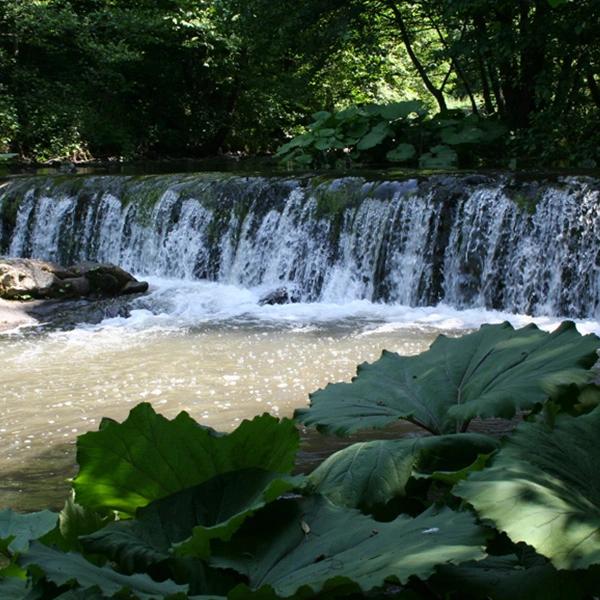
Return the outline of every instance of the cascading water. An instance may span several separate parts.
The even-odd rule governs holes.
[[[87,259],[118,264],[138,274],[209,280],[245,287],[292,287],[303,301],[344,302],[360,299],[416,306],[434,305],[441,301],[459,308],[483,307],[523,313],[598,318],[600,314],[600,183],[590,178],[561,178],[551,183],[517,182],[509,177],[448,176],[400,181],[369,181],[355,177],[336,179],[246,177],[214,174],[132,177],[15,178],[0,188],[0,250],[12,256],[34,256],[68,264]]]

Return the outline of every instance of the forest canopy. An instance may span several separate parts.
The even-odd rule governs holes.
[[[361,0],[105,0],[2,0],[0,7],[0,151],[38,162],[56,159],[202,157],[228,152],[245,155],[268,154],[306,129],[314,113],[418,99],[433,113],[470,116],[501,123],[506,130],[495,157],[505,167],[517,158],[521,164],[594,168],[600,161],[600,46],[596,42],[600,27],[600,3],[592,0]]]

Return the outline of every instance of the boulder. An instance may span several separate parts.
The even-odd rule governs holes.
[[[115,265],[89,262],[80,263],[67,268],[62,267],[51,262],[34,259],[12,258],[0,258],[0,298],[12,300],[43,299],[70,299],[86,297],[99,298],[106,298],[146,292],[148,288],[147,282],[141,282],[121,268]]]
[[[267,305],[286,304],[299,302],[300,298],[296,292],[288,290],[285,286],[274,290],[264,295],[259,301],[259,306]]]
[[[16,259],[0,259],[0,297],[12,300],[39,298],[50,298],[60,296],[61,281],[55,273],[57,267],[50,262],[18,258]]]

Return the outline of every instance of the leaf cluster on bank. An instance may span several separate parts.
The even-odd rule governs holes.
[[[467,115],[459,110],[449,111],[431,116],[427,107],[422,101],[412,100],[385,104],[368,104],[361,106],[352,106],[344,110],[335,112],[321,111],[313,115],[313,122],[308,125],[307,130],[280,147],[276,155],[284,163],[303,166],[346,166],[350,163],[364,164],[386,162],[427,169],[447,169],[459,166],[480,166],[498,156],[498,145],[506,145],[507,128],[495,118],[485,119],[473,114]]]
[[[10,599],[55,599],[150,598],[257,600],[326,598],[479,599],[591,599],[600,588],[600,406],[600,389],[591,382],[600,341],[595,335],[581,336],[568,321],[551,334],[530,326],[516,331],[508,324],[483,326],[479,331],[454,339],[441,336],[421,356],[405,357],[387,352],[373,365],[362,365],[352,384],[333,384],[312,395],[310,408],[296,412],[296,421],[338,434],[385,425],[402,418],[423,428],[423,435],[355,443],[335,453],[308,475],[294,475],[299,436],[295,421],[264,415],[243,422],[233,433],[223,434],[196,423],[185,411],[171,421],[156,413],[148,403],[136,406],[122,424],[105,418],[97,431],[80,436],[76,447],[79,472],[73,483],[74,496],[59,514],[46,511],[24,515],[8,510],[0,511],[0,597]],[[469,431],[473,418],[516,417],[522,422],[508,438]]]

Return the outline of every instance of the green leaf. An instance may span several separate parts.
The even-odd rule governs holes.
[[[285,473],[291,471],[299,442],[299,437],[293,422],[287,419],[281,421],[266,414],[244,422],[232,433],[223,435],[199,425],[184,411],[171,421],[155,413],[150,404],[144,403],[135,407],[123,424],[109,422],[97,432],[90,432],[78,437],[77,458],[80,468],[73,485],[78,503],[93,510],[112,509],[132,516],[137,508],[181,490],[201,483],[219,474],[250,467],[256,467],[271,471]]]
[[[89,588],[81,588],[69,590],[59,596],[54,600],[104,600],[106,597],[98,587],[94,586]]]
[[[584,569],[600,562],[600,473],[598,466],[600,459],[600,408],[581,417],[559,416],[554,430],[543,423],[523,423],[496,456],[490,467],[472,475],[455,489],[455,493],[471,503],[483,517],[492,521],[499,530],[506,532],[514,542],[524,541],[546,557],[559,569]]]
[[[20,563],[29,568],[34,565],[43,571],[48,580],[60,586],[74,582],[83,588],[87,588],[96,586],[105,594],[111,596],[125,590],[132,591],[140,600],[161,599],[171,594],[187,592],[187,586],[180,586],[171,581],[156,582],[147,575],[143,574],[138,574],[131,576],[121,574],[107,567],[99,567],[89,562],[79,554],[71,553],[64,553],[50,548],[40,543],[34,542],[27,553],[21,557]]]
[[[301,484],[301,478],[286,477],[259,469],[254,468],[236,471],[215,477],[204,483],[184,490],[151,503],[138,511],[135,520],[118,521],[81,540],[86,551],[105,555],[129,571],[143,570],[170,557],[173,544],[179,556],[191,555],[205,559],[210,554],[210,540],[215,539],[228,540],[247,518],[259,509]]]
[[[468,127],[452,128],[443,129],[441,133],[441,138],[444,144],[454,145],[458,145],[470,143],[481,143],[485,141],[485,133],[477,127],[473,126]]]
[[[370,129],[370,127],[367,121],[358,121],[350,124],[345,128],[343,133],[344,135],[354,139],[355,137],[358,140],[367,134]]]
[[[34,540],[44,535],[56,527],[58,519],[58,514],[47,510],[33,513],[25,514],[16,513],[9,509],[0,511],[0,539],[10,552],[23,552],[27,550],[30,541]]]
[[[282,156],[289,152],[289,151],[300,147],[304,147],[308,146],[314,142],[315,137],[312,133],[308,132],[295,137],[291,140],[285,144],[284,144],[277,150],[276,155],[278,157]]]
[[[327,111],[319,111],[317,112],[316,112],[311,115],[315,122],[316,121],[325,121],[331,117],[332,115],[333,114]]]
[[[455,434],[455,435],[373,441],[354,444],[332,455],[310,474],[309,481],[317,492],[329,498],[334,504],[355,508],[369,509],[377,505],[385,504],[395,497],[404,496],[407,483],[416,470],[433,472],[434,477],[438,470],[454,471],[467,467],[477,460],[479,454],[487,454],[494,451],[499,445],[498,441],[485,435],[473,434]]]
[[[327,432],[342,435],[362,429],[382,427],[399,419],[408,419],[435,433],[452,433],[463,429],[474,416],[511,418],[519,410],[527,410],[544,401],[563,386],[573,383],[581,386],[592,377],[589,369],[597,359],[596,349],[600,346],[600,339],[594,335],[580,336],[572,322],[565,322],[551,334],[542,331],[532,325],[515,331],[509,323],[482,326],[480,330],[456,339],[440,335],[427,351],[417,356],[404,357],[385,351],[380,359],[372,364],[361,364],[352,383],[329,384],[326,388],[311,394],[311,408],[296,411],[296,418],[306,425],[314,425]]]
[[[422,102],[416,100],[411,101],[402,101],[382,106],[379,112],[382,117],[390,121],[407,118],[412,113],[419,115],[425,114],[426,110]]]
[[[382,142],[389,136],[393,135],[393,130],[385,124],[380,123],[371,129],[371,131],[361,138],[357,145],[357,150],[368,150],[378,145]]]
[[[415,147],[411,144],[405,143],[400,143],[397,147],[390,151],[386,154],[386,158],[390,161],[397,162],[402,162],[410,159],[414,157],[416,153]]]
[[[533,561],[526,561],[524,565],[515,554],[503,556],[490,556],[480,562],[471,562],[456,566],[442,566],[438,568],[438,573],[429,580],[429,585],[441,594],[457,593],[461,598],[468,589],[469,597],[484,598],[499,600],[578,600],[597,589],[586,572],[557,571],[551,564],[539,556]]]
[[[31,589],[31,582],[25,579],[21,579],[13,577],[0,578],[0,597],[3,600],[25,600],[30,593]]]
[[[417,478],[428,478],[443,482],[449,485],[453,485],[465,479],[473,472],[479,471],[486,467],[490,458],[491,454],[480,454],[472,463],[459,470],[453,471],[435,471],[431,473],[416,473],[413,475]],[[450,437],[456,437],[455,435]]]
[[[430,152],[421,155],[419,162],[420,168],[429,168],[433,169],[438,168],[450,168],[456,166],[458,156],[454,150],[447,146],[443,145],[438,145],[430,149]]]
[[[314,147],[318,150],[323,151],[328,150],[334,147],[335,141],[334,139],[328,138],[326,139],[321,139],[316,141],[314,145]]]
[[[115,519],[115,515],[112,511],[107,515],[102,515],[90,509],[81,506],[75,503],[73,499],[68,499],[59,516],[59,526],[57,530],[44,537],[42,541],[48,545],[54,545],[65,551],[73,550],[78,551],[82,550],[78,537],[90,534],[102,528]]]
[[[335,506],[324,498],[316,496],[297,501],[278,501],[262,511],[246,524],[211,562],[214,566],[235,569],[248,578],[251,590],[270,585],[279,596],[289,597],[306,585],[315,593],[353,581],[365,592],[382,585],[389,579],[403,583],[413,576],[425,578],[432,574],[436,565],[476,560],[483,557],[484,535],[469,512],[458,513],[445,508],[436,514],[430,510],[413,519],[402,515],[390,522],[378,522],[354,510]]]
[[[317,138],[329,138],[335,135],[336,131],[334,128],[323,128],[315,131],[314,134]]]

